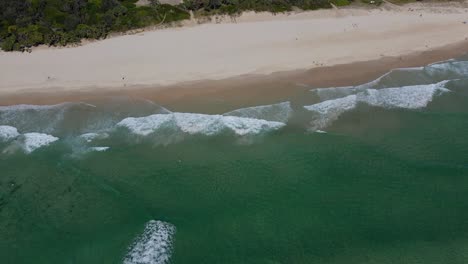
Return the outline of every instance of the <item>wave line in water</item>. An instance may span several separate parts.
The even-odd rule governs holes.
[[[238,109],[222,114],[225,116],[232,116],[243,117],[248,118],[261,119],[269,121],[273,121],[286,123],[291,116],[293,111],[291,105],[289,101],[275,104],[267,105],[256,106]]]
[[[168,129],[172,131],[184,133],[192,135],[198,134],[211,136],[219,134],[225,131],[230,131],[239,136],[253,135],[276,130],[286,125],[282,122],[268,121],[262,119],[258,119],[230,116],[201,114],[193,113],[174,113],[170,114],[158,114],[137,118],[130,117],[124,119],[116,126],[125,127],[135,134],[146,136],[156,132],[159,130]]]
[[[38,149],[46,146],[60,139],[48,134],[34,132],[21,134],[18,132],[17,128],[10,126],[6,126],[2,125],[0,128],[0,143],[6,143],[11,142],[11,144],[4,149],[2,153],[5,154],[12,153],[19,149],[28,154],[29,154]]]
[[[124,259],[123,264],[168,264],[172,253],[172,246],[176,229],[172,224],[160,221],[152,220],[147,223],[143,232],[130,247],[129,250]]]
[[[89,143],[95,140],[100,140],[105,139],[109,137],[109,134],[107,133],[97,133],[89,132],[91,133],[86,133],[79,136],[79,137],[88,143]]]
[[[379,89],[367,89],[363,91],[343,97],[322,102],[304,107],[307,110],[316,113],[317,117],[312,123],[312,129],[315,130],[324,128],[338,119],[340,115],[355,108],[360,103],[364,103],[373,106],[387,108],[419,109],[427,106],[432,100],[435,95],[450,91],[444,87],[448,81],[443,81],[435,84],[398,87]]]
[[[18,137],[20,135],[18,131],[15,127],[9,126],[0,126],[0,142],[7,142]]]
[[[90,151],[102,152],[106,151],[111,147],[92,147],[91,146]]]
[[[22,135],[21,143],[20,145],[23,150],[28,154],[40,148],[48,145],[58,140],[59,140],[59,138],[46,134],[32,132],[34,133],[27,133]]]
[[[468,77],[468,61],[451,59],[451,60],[444,61],[433,63],[423,67],[414,67],[393,69],[370,82],[355,86],[334,87],[326,88],[317,88],[310,90],[316,93],[321,100],[328,100],[341,97],[363,91],[367,89],[378,89],[396,87],[429,84],[439,82],[445,80],[463,79]]]

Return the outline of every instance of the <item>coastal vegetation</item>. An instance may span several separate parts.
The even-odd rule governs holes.
[[[239,14],[244,11],[256,11],[283,12],[298,8],[304,10],[308,10],[331,7],[331,3],[338,6],[348,5],[352,0],[221,0],[185,0],[177,5],[162,4],[157,0],[149,0],[147,5],[139,5],[137,0],[5,0],[1,0],[0,5],[0,48],[6,51],[25,51],[36,45],[63,46],[74,43],[78,43],[83,39],[99,39],[107,37],[111,32],[122,32],[138,28],[188,19],[191,11],[197,16],[206,16],[226,14],[231,15]]]
[[[322,8],[331,8],[330,1],[326,0],[184,0],[182,5],[188,10],[195,11],[202,15],[225,14],[236,14],[245,11],[255,11],[257,12],[266,11],[275,13],[289,11],[295,7],[304,10],[310,10]],[[349,0],[333,0],[339,2],[347,1]]]
[[[45,44],[53,46],[61,46],[78,42],[83,38],[95,39],[104,38],[111,32],[128,30],[165,22],[176,21],[189,18],[189,14],[181,8],[153,1],[147,6],[136,6],[137,0],[42,0],[1,0],[0,5],[0,38],[1,48],[6,51],[23,50],[36,45]]]

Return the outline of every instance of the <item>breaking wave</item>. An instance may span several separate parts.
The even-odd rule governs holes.
[[[0,108],[0,123],[18,128],[19,130],[27,132],[33,132],[33,131],[45,133],[51,133],[59,127],[61,123],[65,118],[65,113],[74,107],[86,106],[85,104],[75,103],[61,103],[63,104],[51,105],[24,105],[2,106]]]
[[[173,112],[151,101],[126,97],[114,97],[96,101],[50,105],[26,105],[0,106],[0,143],[3,153],[21,150],[27,154],[61,139],[72,153],[80,154],[107,150],[114,147],[112,141],[122,135],[131,142],[134,137],[138,142],[142,137],[150,136],[156,145],[165,145],[179,141],[190,135],[214,136],[223,134],[235,136],[235,141],[250,142],[255,136],[278,130],[289,124],[293,127],[297,125],[302,128],[310,120],[312,112],[312,129],[320,130],[330,125],[344,113],[356,108],[360,104],[386,108],[420,109],[425,107],[432,101],[434,96],[449,91],[445,88],[446,80],[460,80],[464,82],[468,75],[468,61],[450,60],[421,67],[395,69],[370,82],[355,86],[313,89],[310,95],[316,103],[304,106],[304,109],[293,109],[289,101],[274,104],[255,106],[238,109],[222,114],[183,113]]]
[[[229,131],[239,136],[254,135],[279,129],[285,126],[285,123],[265,120],[242,117],[218,115],[213,115],[190,113],[173,113],[169,114],[158,114],[145,117],[135,118],[132,117],[126,118],[117,124],[117,126],[124,127],[131,131],[132,133],[144,136],[160,131],[168,130],[172,132],[194,135],[198,134],[211,136],[212,135],[217,135],[223,132]]]
[[[313,122],[313,129],[318,130],[326,127],[336,120],[337,120],[340,115],[347,111],[351,110],[355,108],[357,103],[357,95],[350,95],[345,97],[341,98],[324,101],[323,102],[308,106],[303,106],[306,110],[314,112],[318,115]]]
[[[92,147],[91,146],[90,151],[94,151],[99,152],[107,151],[110,147],[106,147],[102,146],[100,147]]]
[[[458,61],[452,60],[447,62],[435,63],[424,67],[424,71],[429,75],[434,78],[443,78],[447,79],[468,78],[468,61]]]
[[[357,100],[368,104],[374,106],[388,108],[396,108],[417,109],[426,107],[432,100],[435,95],[445,92],[449,92],[449,90],[445,88],[445,84],[449,81],[444,81],[436,84],[426,85],[409,86],[397,88],[387,88],[378,90],[374,89],[369,89],[357,95]]]
[[[94,133],[90,132],[92,133],[86,133],[79,136],[79,138],[87,142],[88,143],[90,143],[95,140],[100,140],[105,139],[109,137],[109,134],[107,133]]]
[[[63,135],[68,134],[79,134],[89,132],[95,132],[106,131],[112,129],[116,123],[128,116],[146,116],[150,114],[163,113],[171,113],[168,110],[148,100],[117,97],[119,98],[112,98],[104,102],[100,102],[82,103],[84,102],[72,103],[69,102],[55,105],[24,105],[0,106],[0,124],[16,127],[19,130],[25,132],[38,132],[42,133]]]
[[[39,148],[46,146],[58,140],[59,138],[46,134],[40,133],[27,133],[22,135],[22,139],[20,140],[22,149],[27,153],[30,153],[34,151]]]
[[[18,137],[20,135],[15,127],[7,126],[2,126],[4,125],[0,126],[0,142],[7,142]]]
[[[18,131],[16,127],[0,125],[0,143],[11,143],[1,152],[4,154],[14,153],[18,150],[20,150],[27,154],[31,153],[39,148],[47,146],[56,141],[60,138],[48,134],[33,132],[21,134]]]
[[[291,116],[293,111],[290,102],[282,102],[282,103],[267,105],[250,107],[234,110],[230,112],[223,114],[225,116],[234,116],[248,118],[261,119],[269,121],[273,121],[286,123]]]
[[[72,152],[72,156],[79,157],[84,154],[91,152],[102,152],[107,151],[110,147],[100,145],[104,142],[101,141],[108,139],[111,135],[107,132],[103,132],[99,133],[90,132],[88,133],[82,134],[76,137],[72,137],[67,139],[68,144],[71,148]]]
[[[289,102],[240,109],[220,115],[213,115],[193,113],[174,113],[150,101],[142,100],[132,101],[131,105],[134,109],[126,109],[129,104],[119,107],[120,99],[109,104],[100,105],[93,105],[85,103],[67,103],[41,106],[33,105],[19,105],[0,107],[0,143],[6,143],[14,141],[4,149],[3,153],[11,153],[21,150],[28,154],[39,148],[44,147],[56,141],[60,138],[64,138],[64,142],[71,148],[72,155],[78,156],[91,152],[99,152],[106,151],[110,148],[103,141],[113,136],[116,128],[125,128],[133,134],[144,136],[156,133],[163,144],[169,144],[182,139],[184,135],[203,135],[210,136],[228,132],[240,137],[257,135],[278,129],[286,125],[285,123],[291,115],[292,110]]]
[[[315,104],[303,107],[307,110],[316,113],[315,117],[312,123],[312,130],[323,129],[339,118],[340,115],[355,108],[360,103],[364,103],[373,106],[387,108],[417,109],[426,107],[432,100],[435,95],[450,91],[444,87],[448,80],[434,84],[409,86],[393,88],[375,89],[366,89],[344,97],[328,100]]]
[[[129,248],[129,250],[123,261],[124,264],[168,264],[171,257],[174,237],[176,230],[174,225],[161,221],[152,220],[147,223],[143,232]]]
[[[29,154],[35,151],[40,148],[47,146],[56,141],[60,139],[58,138],[47,134],[41,133],[33,132],[31,133],[27,133],[17,136],[16,140],[14,141],[4,149],[2,153],[7,154],[16,153],[14,152],[21,151],[25,153]]]
[[[409,86],[433,84],[447,80],[451,80],[468,78],[468,61],[447,60],[449,61],[438,62],[422,67],[402,68],[394,69],[374,80],[367,83],[355,86],[334,87],[328,88],[318,88],[311,90],[316,93],[321,100],[328,100],[342,97],[364,91],[368,89],[378,89]]]

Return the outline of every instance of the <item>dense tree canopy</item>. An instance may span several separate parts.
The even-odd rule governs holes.
[[[184,6],[190,10],[202,10],[208,13],[218,13],[225,14],[223,13],[231,14],[249,10],[258,11],[283,12],[291,10],[292,7],[297,7],[304,10],[323,8],[330,8],[330,0],[184,0]]]
[[[158,0],[151,0],[149,6],[136,6],[137,0],[0,0],[0,46],[4,51],[19,50],[24,50],[36,45],[45,44],[55,46],[78,42],[84,38],[99,39],[107,36],[110,32],[127,30],[164,22],[170,22],[189,18],[189,11],[194,11],[198,14],[233,14],[247,10],[281,12],[289,10],[294,6],[305,10],[310,9],[329,7],[329,0],[186,0],[178,6],[159,4]],[[341,2],[348,3],[348,0],[332,0]]]
[[[40,44],[57,45],[64,45],[79,41],[83,38],[102,38],[112,31],[123,31],[146,26],[164,21],[167,22],[189,18],[187,11],[168,5],[153,4],[149,6],[143,6],[137,7],[134,3],[138,0],[126,0],[122,1],[116,0],[0,0],[0,42],[3,50],[20,50]]]

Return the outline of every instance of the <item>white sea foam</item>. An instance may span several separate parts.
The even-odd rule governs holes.
[[[163,129],[168,129],[172,131],[185,133],[193,135],[197,134],[208,135],[215,135],[225,131],[230,131],[240,136],[249,135],[253,135],[278,129],[286,125],[280,122],[268,121],[260,119],[247,118],[231,116],[213,115],[190,113],[172,113],[170,114],[158,114],[137,118],[126,118],[117,124],[117,126],[128,128],[132,133],[145,136],[156,132]]]
[[[41,133],[37,133],[33,132],[35,133],[27,133],[22,135],[21,142],[21,147],[26,153],[30,153],[34,151],[39,148],[46,146],[58,140],[59,138],[46,134]]]
[[[124,259],[123,264],[165,264],[169,263],[172,252],[172,246],[174,237],[176,230],[175,226],[165,222],[152,220],[147,223],[143,232],[129,248],[129,250]]]
[[[408,86],[396,88],[387,88],[378,90],[370,89],[358,94],[357,100],[375,106],[387,108],[396,108],[417,109],[426,107],[436,94],[449,91],[450,90],[444,88],[446,81],[435,84]]]
[[[173,118],[172,114],[157,114],[148,116],[136,118],[130,117],[124,119],[117,124],[117,126],[124,127],[128,128],[132,133],[144,136],[151,134],[165,126],[169,125],[170,122]]]
[[[227,116],[222,118],[222,122],[224,126],[225,126],[236,134],[241,136],[248,135],[254,135],[259,134],[270,131],[279,129],[285,126],[285,123],[280,122],[268,121],[260,119],[245,118],[241,118],[232,116]]]
[[[283,102],[281,103],[267,105],[257,106],[239,109],[223,114],[225,116],[233,116],[249,118],[260,119],[271,121],[283,122],[283,123],[287,122],[291,115],[293,110],[292,110],[290,102]]]
[[[304,108],[310,111],[313,111],[323,115],[332,115],[336,113],[341,114],[341,113],[352,109],[355,108],[357,100],[356,101],[357,96],[355,95],[350,95],[348,96],[332,100],[328,100],[312,105],[308,106],[304,106]]]
[[[112,130],[118,122],[127,117],[139,117],[154,114],[166,114],[171,112],[163,107],[149,100],[124,97],[113,97],[103,102],[99,103],[98,108],[87,112],[86,118],[81,121],[82,123],[83,132],[95,132],[95,133],[108,131]],[[103,139],[104,135],[102,134],[91,140],[99,139]]]
[[[440,75],[445,76],[446,79],[448,77],[446,76],[454,75],[451,77],[460,77],[464,78],[468,77],[468,61],[447,61],[449,62],[431,64],[431,65],[427,66],[424,68],[425,72],[429,74],[430,75]]]
[[[318,130],[327,126],[339,118],[340,115],[355,108],[359,102],[374,106],[386,108],[394,108],[417,109],[425,107],[430,103],[435,95],[450,91],[443,86],[449,81],[444,81],[435,84],[408,86],[394,88],[374,89],[366,89],[358,93],[335,99],[325,101],[309,106],[304,106],[305,109],[316,113],[312,125],[312,130]]]
[[[409,73],[413,76],[415,76],[417,72],[421,72],[425,67],[411,67],[409,68],[400,68],[394,69],[367,83],[355,86],[334,87],[326,88],[320,88],[312,89],[311,91],[317,94],[321,100],[328,100],[338,98],[349,95],[358,93],[367,89],[377,89],[382,88],[393,87],[399,84],[395,84],[394,81],[395,75],[400,74]],[[396,79],[401,80],[401,77]]]
[[[106,133],[86,133],[81,135],[78,137],[84,140],[88,143],[93,142],[91,141],[98,140],[107,138],[110,136]]]
[[[56,130],[62,127],[64,122],[69,118],[68,114],[73,113],[72,109],[84,107],[89,109],[90,105],[83,103],[60,103],[62,104],[50,105],[24,105],[0,106],[0,123],[3,124],[13,126],[22,131],[27,132],[56,133]]]
[[[110,148],[108,147],[92,147],[91,146],[90,151],[103,152],[108,150]]]
[[[7,106],[0,106],[0,122],[18,127],[23,126],[29,127],[31,125],[35,125],[41,127],[45,126],[50,127],[55,125],[59,121],[63,119],[63,115],[65,111],[68,107],[72,105],[71,103],[61,103],[63,104],[51,105],[24,105],[26,104]]]
[[[168,113],[168,110],[153,103],[147,100],[134,99],[125,97],[117,97],[101,102],[97,105],[79,102],[80,103],[65,103],[53,105],[17,105],[0,107],[0,124],[13,126],[24,132],[37,132],[51,134],[62,134],[71,132],[78,133],[88,132],[105,131],[112,129],[117,122],[128,116],[143,116],[158,113]],[[93,135],[85,135],[90,137]]]
[[[311,91],[316,93],[318,96],[320,100],[329,100],[338,98],[353,94],[354,94],[359,91],[353,86],[346,86],[342,87],[338,87],[320,88],[312,89]]]
[[[20,135],[15,127],[7,126],[0,126],[0,142],[6,142],[15,138],[19,136]]]
[[[70,103],[66,102],[67,103],[63,103],[52,105],[33,105],[23,104],[7,106],[0,106],[0,111],[18,111],[37,110],[47,110],[60,108],[68,106],[73,104],[74,103]]]
[[[308,106],[304,106],[305,109],[314,112],[318,114],[313,121],[313,130],[318,130],[325,127],[329,125],[336,120],[337,120],[340,115],[347,111],[351,110],[355,108],[357,103],[357,95],[348,95],[348,96],[336,99],[328,100],[323,102]]]
[[[426,67],[429,66],[431,66],[439,64],[447,63],[456,61],[456,60],[452,58],[452,59],[441,61],[437,61],[427,65]]]

